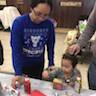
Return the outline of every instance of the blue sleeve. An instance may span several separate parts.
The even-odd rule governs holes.
[[[23,59],[22,54],[22,50],[23,38],[22,34],[24,34],[22,32],[23,28],[21,23],[20,25],[20,21],[16,20],[15,20],[12,27],[11,34],[11,40],[12,54],[12,58],[13,66],[15,71],[15,75],[22,75],[22,63]]]
[[[50,32],[49,35],[47,44],[48,58],[49,63],[48,66],[50,66],[54,65],[54,52],[55,38],[55,32],[53,24],[51,24],[49,32]]]

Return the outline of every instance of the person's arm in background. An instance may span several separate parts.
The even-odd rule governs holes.
[[[95,32],[96,28],[96,3],[88,19],[88,22],[86,27],[84,31],[79,38],[76,43],[76,44],[71,45],[67,50],[70,54],[75,54],[75,55],[79,53],[81,51],[79,50],[86,46],[88,42],[91,38]]]
[[[51,24],[50,28],[49,32],[50,31],[48,38],[47,45],[48,58],[49,62],[48,61],[48,66],[54,66],[54,53],[55,39],[55,31],[54,26],[55,25]]]
[[[81,48],[85,46],[86,46],[87,43],[91,38],[95,32],[96,28],[96,3],[88,19],[88,22],[86,27],[84,31],[81,35],[77,42],[77,43]]]

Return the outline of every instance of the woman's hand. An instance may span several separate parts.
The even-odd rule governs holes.
[[[16,82],[18,82],[18,86],[21,86],[23,84],[24,80],[25,79],[21,76],[14,76],[12,79],[11,85],[15,90],[16,88]]]

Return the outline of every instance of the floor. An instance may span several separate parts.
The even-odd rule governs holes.
[[[14,72],[12,65],[11,59],[11,55],[10,40],[10,32],[8,32],[0,31],[0,39],[2,42],[4,49],[4,63],[1,67],[0,65],[0,71],[9,72]],[[59,33],[56,33],[56,38],[55,53],[55,62],[56,66],[60,66],[61,57],[63,53],[65,47],[64,40],[65,35],[66,37],[65,33],[61,33],[63,32]],[[82,79],[83,83],[82,82],[82,87],[88,89],[87,78],[87,76],[88,64],[84,64],[86,63],[82,64],[78,64],[78,66],[77,66],[79,70],[80,70],[82,75]],[[47,52],[45,52],[46,54],[45,56],[46,62],[45,66],[46,68],[48,63],[47,58]]]

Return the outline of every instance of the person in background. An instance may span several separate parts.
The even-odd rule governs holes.
[[[23,74],[28,76],[32,78],[41,79],[42,77],[42,72],[44,67],[45,59],[45,46],[47,46],[48,57],[49,63],[48,61],[48,66],[53,66],[54,64],[54,53],[55,37],[54,26],[52,22],[48,19],[50,14],[52,10],[52,0],[32,0],[31,5],[31,12],[28,14],[26,14],[15,19],[15,20],[12,27],[11,34],[11,40],[12,56],[13,66],[15,71],[15,75],[12,80],[12,87],[15,88],[15,84],[17,80],[20,84],[20,78]]]
[[[1,42],[1,39],[0,42],[0,65],[2,65],[4,61],[4,55],[3,50],[3,46]]]
[[[87,46],[88,41],[89,41],[94,34],[96,30],[96,3],[88,19],[88,22],[86,27],[82,34],[80,35],[79,39],[78,39],[76,44],[73,44],[73,45],[69,47],[67,51],[71,54],[73,54],[77,55],[83,47]],[[91,50],[93,54],[93,57],[90,65],[88,71],[88,79],[89,89],[96,90],[96,42],[95,40],[92,46],[91,45]]]
[[[54,79],[57,78],[63,81],[63,82],[66,87],[69,86],[73,88],[76,88],[76,90],[81,90],[81,82],[82,80],[80,71],[76,68],[76,66],[78,62],[78,60],[76,56],[72,55],[68,54],[70,53],[66,53],[64,54],[63,54],[61,62],[61,67],[60,68],[58,67],[53,66],[48,68],[44,70],[42,74],[42,78],[45,80],[48,80],[53,82]],[[80,79],[79,86],[77,86],[77,81],[78,77]]]

